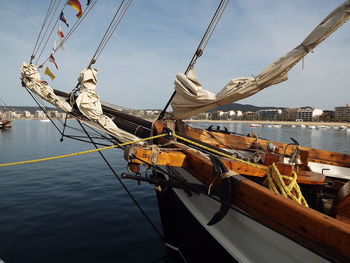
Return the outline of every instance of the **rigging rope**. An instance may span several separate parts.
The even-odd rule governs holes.
[[[289,198],[307,207],[309,206],[303,196],[299,186],[297,182],[297,175],[294,171],[291,177],[281,174],[275,164],[273,164],[268,167],[261,165],[256,164],[237,158],[233,156],[216,150],[196,142],[183,137],[176,134],[173,134],[174,137],[210,152],[214,153],[220,156],[226,157],[253,167],[267,172],[267,177],[269,184],[269,188],[273,191],[284,196]],[[287,186],[284,180],[290,180]]]
[[[89,13],[94,6],[97,2],[99,0],[96,0],[91,3],[83,14],[82,17],[77,20],[64,38],[50,54],[50,55],[54,55],[63,45],[70,37],[75,31]],[[48,56],[40,65],[39,67],[41,67],[49,60],[50,56]],[[59,19],[58,17],[56,23],[52,29],[49,37],[47,38],[49,39]],[[42,50],[38,59],[37,58],[37,63],[43,51],[44,50]],[[63,9],[62,10],[63,12]]]
[[[43,40],[44,36],[46,33],[48,29],[53,17],[51,19],[49,24],[48,24],[44,34],[43,33],[42,39],[41,36],[42,32],[47,22],[47,20],[51,14],[54,7],[57,1],[58,4],[58,1],[56,0],[51,0],[46,14],[37,38],[33,50],[32,54],[30,58],[30,64],[34,58]],[[40,40],[41,38],[40,43],[38,46],[39,38]]]
[[[138,207],[139,210],[148,222],[152,227],[162,241],[163,242],[165,242],[165,239],[158,229],[151,220],[141,206],[127,187],[115,171],[111,165],[100,150],[98,152],[102,158],[105,162],[124,189],[132,200],[134,204]],[[86,134],[94,145],[97,151],[98,149],[99,149],[88,133],[83,126],[80,121],[79,123]],[[165,136],[168,134],[161,134],[163,135],[159,137]]]
[[[127,142],[109,146],[101,148],[74,153],[57,156],[55,156],[44,158],[31,160],[25,161],[14,162],[10,163],[6,163],[0,164],[0,167],[9,166],[19,165],[22,164],[35,163],[39,162],[52,160],[70,157],[75,156],[82,155],[95,152],[98,152],[111,149],[129,145],[134,144],[140,142],[146,141],[163,137],[168,135],[167,132],[166,134],[162,134],[150,137],[132,141]]]
[[[212,19],[197,48],[185,72],[185,75],[187,75],[188,71],[195,65],[197,58],[201,56],[207,44],[217,25],[227,5],[229,0],[221,0],[221,1]],[[174,97],[175,97],[176,91],[174,91],[164,108],[160,114],[158,118],[158,120],[159,120],[163,119],[164,115],[165,115],[166,111]]]
[[[108,42],[115,31],[121,20],[125,14],[132,2],[132,0],[123,0],[119,6],[115,14],[106,31],[90,62],[89,67],[96,62],[97,58],[98,58]]]
[[[51,36],[53,31],[58,23],[59,17],[57,17],[55,22],[50,31],[49,35],[48,35],[46,40],[42,48],[41,47],[41,52],[40,52],[38,57],[37,57],[35,65],[36,64],[37,64],[42,54],[45,49],[48,42]],[[51,24],[54,17],[55,16],[52,16],[48,25],[38,46],[37,52],[35,53],[38,53],[40,49],[40,47],[44,39],[45,35],[47,32]],[[59,6],[59,2],[58,2],[53,13],[54,14],[56,13]],[[62,9],[63,10],[66,4],[65,4]],[[36,56],[36,55],[37,54],[33,55]]]

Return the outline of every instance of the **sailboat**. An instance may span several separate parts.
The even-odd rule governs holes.
[[[248,97],[270,86],[288,79],[288,71],[350,18],[350,1],[348,0],[331,12],[306,38],[300,45],[275,61],[255,77],[232,79],[217,95],[204,89],[196,76],[195,62],[203,54],[204,46],[228,2],[222,0],[185,73],[176,75],[174,93],[157,120],[151,121],[127,114],[101,102],[97,91],[97,70],[92,67],[96,60],[95,55],[87,67],[80,73],[77,86],[70,94],[54,89],[41,78],[38,66],[31,61],[22,65],[20,78],[23,86],[36,101],[44,100],[59,108],[77,120],[86,138],[66,134],[70,126],[65,122],[61,131],[62,136],[89,142],[97,148],[122,148],[130,172],[122,174],[122,178],[155,185],[162,223],[165,243],[169,251],[184,262],[208,261],[223,262],[329,262],[350,262],[350,155],[300,146],[294,138],[289,144],[233,134],[225,130],[206,130],[193,128],[181,120],[194,115]],[[141,174],[141,165],[147,166],[147,173]],[[173,110],[170,114],[165,111],[171,103]],[[111,28],[119,23],[112,21]]]
[[[0,129],[3,129],[12,128],[12,120],[7,119],[3,119],[3,117],[4,116],[0,115]],[[0,108],[1,112],[9,111],[9,109],[6,104],[1,98],[0,101]]]

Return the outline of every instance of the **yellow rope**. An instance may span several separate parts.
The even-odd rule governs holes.
[[[268,172],[267,177],[269,184],[269,188],[273,191],[298,202],[308,207],[307,203],[300,190],[300,188],[297,182],[297,175],[294,171],[291,177],[281,175],[278,169],[275,164],[273,164],[267,168],[264,166],[255,164],[218,151],[175,134],[173,136],[201,148],[214,153],[234,160]],[[167,134],[162,134],[138,140],[123,143],[106,147],[90,150],[74,153],[63,155],[44,158],[32,160],[8,163],[0,164],[0,167],[40,162],[45,161],[64,158],[80,155],[101,151],[120,147],[140,142],[154,139],[166,136]],[[285,183],[283,179],[286,179],[290,181],[288,187]],[[292,192],[293,188],[297,195],[296,197]]]
[[[300,188],[297,182],[297,175],[294,171],[291,176],[286,176],[281,174],[275,164],[270,165],[267,169],[265,166],[256,164],[240,159],[228,154],[221,152],[188,139],[175,134],[173,136],[201,148],[221,156],[226,157],[262,170],[267,171],[267,177],[269,184],[269,188],[276,193],[280,194],[297,202],[308,207],[307,203],[301,192]],[[286,179],[290,181],[289,185],[286,184],[283,179]],[[292,191],[292,189],[296,194],[295,196]]]
[[[308,207],[308,205],[304,197],[303,196],[299,186],[297,182],[297,176],[296,172],[293,171],[291,177],[281,175],[276,165],[274,164],[273,164],[269,166],[269,172],[267,176],[269,187],[270,189],[276,193],[280,194],[293,200],[307,207]],[[287,186],[284,180],[285,179],[290,181],[288,185]],[[293,189],[296,194],[292,193]]]
[[[158,135],[142,139],[123,143],[106,147],[90,150],[74,153],[63,155],[50,157],[32,160],[16,162],[0,164],[0,167],[17,165],[24,164],[33,163],[51,160],[57,159],[70,157],[80,155],[96,152],[110,149],[128,145],[140,142],[154,139],[166,136],[167,134],[161,134],[159,135]]]
[[[233,156],[216,150],[211,148],[195,142],[188,139],[180,136],[176,134],[173,134],[173,136],[201,148],[214,153],[221,156],[232,159],[239,162],[249,165],[255,168],[262,169],[260,170],[268,171],[268,169],[264,166],[256,164],[240,159]]]

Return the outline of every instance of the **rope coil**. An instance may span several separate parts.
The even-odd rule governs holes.
[[[233,156],[213,149],[185,138],[174,133],[173,136],[198,147],[221,156],[226,157],[253,167],[263,170],[267,172],[267,177],[269,184],[269,189],[275,192],[293,200],[307,207],[309,206],[303,196],[299,186],[297,182],[297,175],[293,170],[292,176],[282,175],[275,164],[270,165],[268,168],[264,166],[256,164],[237,158]],[[290,181],[288,185],[285,183],[284,179]]]

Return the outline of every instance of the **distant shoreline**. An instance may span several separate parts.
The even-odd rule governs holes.
[[[218,123],[246,123],[250,124],[254,123],[259,124],[266,124],[289,125],[294,125],[298,126],[302,125],[309,126],[345,126],[350,129],[350,123],[342,122],[309,122],[283,121],[257,121],[237,120],[186,120],[186,122],[197,122]]]
[[[342,122],[309,122],[303,121],[305,122],[287,121],[260,121],[240,120],[183,120],[186,122],[197,122],[218,123],[242,123],[253,124],[251,123],[259,124],[263,124],[267,125],[270,124],[275,125],[273,124],[282,125],[294,125],[298,126],[302,125],[309,126],[345,126],[350,129],[350,123]],[[12,121],[19,120],[48,120],[50,119],[30,118],[18,118],[14,119],[7,119]],[[57,118],[53,118],[54,121]]]

